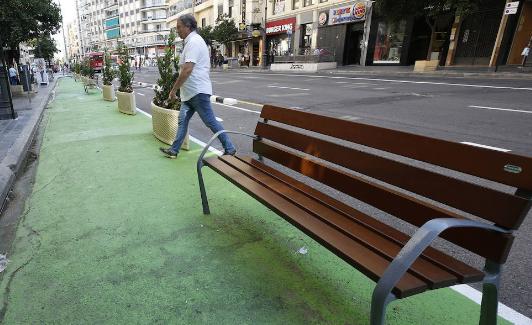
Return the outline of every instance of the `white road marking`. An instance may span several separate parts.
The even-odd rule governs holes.
[[[345,81],[338,81],[335,83],[340,84],[345,84],[349,82]]]
[[[223,119],[218,117],[215,117],[218,122],[223,122]]]
[[[137,92],[135,93],[141,96],[145,96],[147,95]]]
[[[349,88],[353,89],[358,88],[364,88],[369,86],[363,85],[345,85],[341,87],[345,88]]]
[[[498,307],[498,315],[503,318],[511,322],[516,325],[528,325],[532,324],[532,319],[525,316],[505,305],[499,302]],[[454,290],[480,305],[482,298],[482,293],[468,285],[463,284],[459,285],[449,287]]]
[[[348,115],[345,115],[340,117],[341,119],[353,121],[354,120],[359,120],[360,118],[361,117],[357,117]]]
[[[293,90],[297,90],[308,91],[311,89],[301,88],[290,87],[280,86],[270,85],[267,87],[271,88],[288,89]]]
[[[216,83],[220,85],[223,85],[237,83],[242,82],[242,80],[229,80],[225,81],[217,81]]]
[[[388,87],[381,87],[377,88],[372,88],[375,90],[385,90],[390,88]]]
[[[300,107],[294,106],[289,108],[291,108],[292,109],[303,110],[305,109]]]
[[[401,80],[386,79],[372,78],[352,77],[338,76],[315,76],[292,74],[281,74],[275,73],[274,77],[282,76],[289,77],[298,77],[330,79],[360,80],[372,81],[389,82],[402,83],[421,84],[438,85],[449,86],[468,87],[479,88],[500,89],[521,90],[532,91],[532,88],[522,87],[495,86],[487,85],[464,84],[454,83],[439,82],[423,81]],[[237,74],[244,74],[242,73],[234,73]]]
[[[272,97],[277,98],[284,97],[299,96],[306,95],[309,93],[293,93],[289,94],[277,94],[267,95],[268,97]]]
[[[471,105],[467,107],[474,108],[484,109],[491,110],[498,110],[503,111],[516,112],[532,114],[532,111],[521,110],[511,109],[498,108],[482,106]]]
[[[471,142],[460,142],[460,143],[468,145],[482,148],[489,149],[497,151],[506,152],[510,152],[511,150],[485,145],[475,143]]]
[[[234,108],[235,109],[258,114],[262,113],[260,111],[256,111],[243,108],[235,106],[223,104],[221,103],[216,103],[212,103],[214,104],[230,108]]]

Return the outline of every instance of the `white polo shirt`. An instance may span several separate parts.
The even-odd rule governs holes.
[[[202,93],[205,94],[212,95],[212,86],[209,75],[210,67],[210,60],[208,48],[205,42],[200,35],[193,31],[185,38],[184,42],[185,44],[179,61],[180,71],[183,64],[190,62],[194,63],[194,67],[191,74],[180,89],[180,93],[181,101],[187,101],[198,94]]]

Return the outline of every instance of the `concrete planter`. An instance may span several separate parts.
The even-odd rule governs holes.
[[[133,92],[132,93],[116,91],[116,96],[118,100],[118,108],[119,112],[130,115],[136,115],[136,105],[135,96]]]
[[[427,72],[436,71],[437,67],[438,67],[439,61],[437,60],[420,60],[415,62],[414,71],[415,72]]]
[[[153,132],[155,137],[164,143],[171,145],[175,139],[177,133],[178,125],[178,118],[180,111],[166,109],[158,106],[151,102],[152,114],[152,118]],[[181,148],[185,150],[189,150],[189,138],[187,134]]]
[[[11,92],[12,96],[18,96],[23,95],[24,91],[23,90],[23,86],[21,85],[10,85]]]
[[[116,99],[114,87],[113,85],[103,85],[103,99],[107,101],[115,101]]]

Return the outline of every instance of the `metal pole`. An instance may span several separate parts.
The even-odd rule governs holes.
[[[267,67],[267,58],[266,60],[267,54],[267,44],[266,40],[267,36],[266,31],[267,11],[268,5],[267,7],[268,0],[264,0],[265,2],[264,21],[263,48],[262,61],[262,65],[265,70]]]

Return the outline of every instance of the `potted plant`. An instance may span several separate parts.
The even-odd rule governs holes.
[[[115,94],[114,87],[112,83],[114,79],[116,74],[112,67],[112,61],[109,53],[105,50],[104,57],[103,82],[103,99],[109,101],[115,101]]]
[[[136,115],[136,107],[135,96],[133,92],[132,83],[134,73],[130,71],[130,66],[128,50],[123,44],[118,48],[120,62],[119,67],[119,77],[120,85],[116,94],[118,101],[118,110],[122,113],[132,115]]]
[[[174,43],[176,35],[172,32],[169,36],[164,56],[157,59],[157,64],[160,76],[155,87],[155,96],[151,104],[152,110],[152,119],[153,131],[156,138],[167,144],[171,144],[174,140],[176,136],[178,127],[178,120],[181,104],[179,99],[171,101],[167,100],[174,83],[179,76],[178,67],[179,58],[175,56],[175,50]],[[183,143],[182,149],[189,150],[188,134]]]

